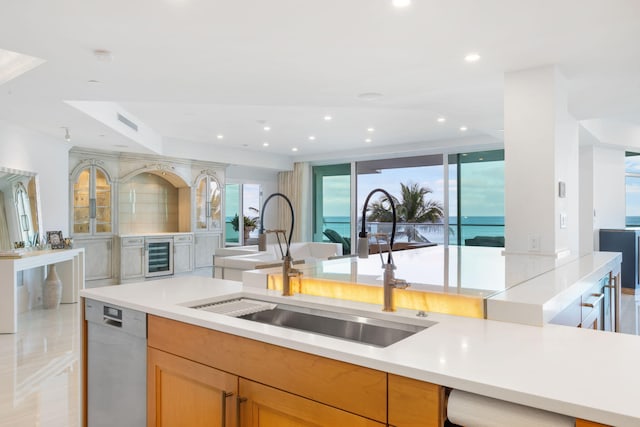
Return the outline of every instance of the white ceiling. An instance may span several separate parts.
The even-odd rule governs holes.
[[[100,1],[74,0],[1,0],[0,48],[42,58],[47,62],[0,86],[0,118],[64,139],[64,127],[69,127],[74,145],[118,151],[149,152],[149,148],[64,102],[68,101],[94,101],[117,104],[132,118],[143,123],[179,152],[181,143],[207,144],[213,159],[216,145],[299,158],[340,158],[341,152],[420,143],[427,146],[434,141],[468,136],[499,136],[502,128],[502,80],[505,72],[556,63],[570,83],[569,110],[578,119],[615,119],[640,125],[640,0],[415,0],[408,9],[394,9],[388,0],[122,0]],[[110,50],[114,59],[100,62],[93,53],[96,49]],[[481,60],[471,65],[463,60],[468,52],[479,52]],[[369,92],[384,94],[380,99],[362,100],[356,95]],[[435,121],[440,114],[448,119],[443,125]],[[322,120],[325,113],[334,117],[329,123]],[[262,131],[264,120],[273,130]],[[469,128],[463,135],[459,129],[462,124]]]

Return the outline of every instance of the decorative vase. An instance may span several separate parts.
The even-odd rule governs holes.
[[[55,264],[49,264],[47,267],[47,276],[44,283],[43,292],[43,305],[45,309],[57,309],[61,301],[62,291],[62,283],[57,274]]]

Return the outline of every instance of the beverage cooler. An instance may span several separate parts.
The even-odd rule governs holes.
[[[152,277],[173,275],[173,238],[147,238],[145,241],[145,246],[146,266],[145,277]]]

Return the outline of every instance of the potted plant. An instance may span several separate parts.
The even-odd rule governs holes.
[[[252,232],[257,227],[260,216],[250,217],[243,215],[244,244],[246,244],[249,237],[250,232]],[[234,231],[239,231],[239,216],[237,213],[231,221],[232,226]],[[256,208],[248,208],[253,211],[258,212]]]

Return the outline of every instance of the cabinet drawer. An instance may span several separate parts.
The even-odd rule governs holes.
[[[191,235],[177,235],[175,236],[174,237],[174,243],[191,242],[193,241],[193,236]]]
[[[149,315],[148,320],[148,345],[223,371],[246,378],[319,402],[385,423],[387,415],[387,373],[261,342],[167,319]]]
[[[122,246],[143,246],[144,244],[144,238],[142,237],[138,237],[134,238],[122,238],[121,242]]]

